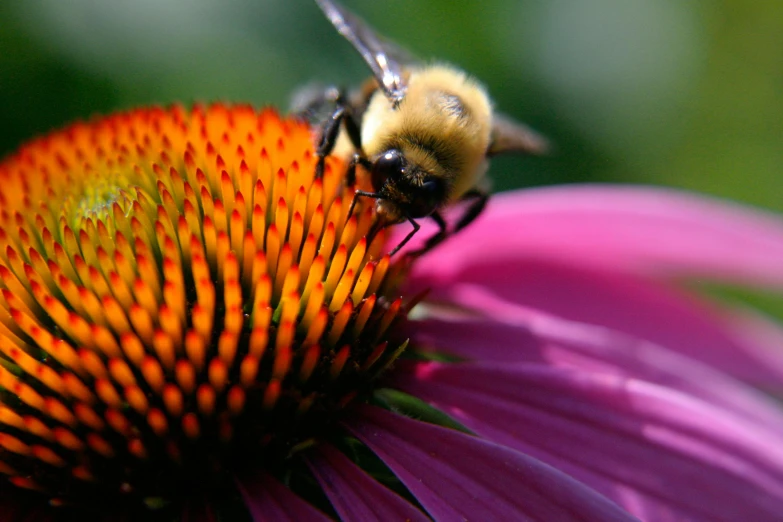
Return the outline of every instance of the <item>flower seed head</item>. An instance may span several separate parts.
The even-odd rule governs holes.
[[[329,157],[324,178],[315,180],[311,130],[304,123],[279,118],[275,112],[216,105],[208,107],[137,110],[74,126],[32,142],[0,166],[0,472],[19,487],[43,491],[57,502],[168,502],[186,490],[224,483],[243,464],[274,466],[293,448],[329,425],[334,416],[367,390],[404,347],[388,343],[389,330],[404,312],[400,299],[389,299],[389,258],[382,255],[386,231],[368,239],[374,216],[370,205],[347,217],[353,191],[343,186],[344,165]]]

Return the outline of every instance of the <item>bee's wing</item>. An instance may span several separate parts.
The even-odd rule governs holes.
[[[368,24],[335,2],[328,0],[315,0],[318,5],[341,35],[347,39],[361,55],[372,71],[386,97],[396,105],[404,98],[405,86],[402,73],[402,64],[396,60],[390,43],[383,40]]]
[[[323,83],[313,82],[298,87],[291,95],[289,101],[289,112],[313,124],[318,123],[323,123],[326,119],[334,110],[334,102],[329,96],[330,88]]]
[[[527,126],[518,122],[503,114],[495,113],[493,117],[493,121],[490,144],[486,156],[492,156],[505,153],[520,153],[538,155],[548,153],[550,146],[548,140],[538,133]]]

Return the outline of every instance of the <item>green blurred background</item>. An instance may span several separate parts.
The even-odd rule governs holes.
[[[491,0],[458,3],[451,0],[394,0],[367,2],[344,1],[380,31],[425,60],[442,59],[459,65],[484,81],[500,109],[540,129],[556,144],[555,154],[546,158],[503,158],[494,162],[492,171],[496,189],[579,181],[615,181],[652,183],[683,187],[783,210],[783,2],[640,0],[547,1]],[[352,86],[367,75],[363,64],[308,0],[253,0],[5,0],[0,7],[0,155],[6,155],[25,140],[75,119],[141,104],[222,100],[286,107],[291,90],[314,80]]]

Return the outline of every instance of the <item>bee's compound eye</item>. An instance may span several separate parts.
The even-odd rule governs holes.
[[[444,197],[444,183],[439,179],[432,179],[422,183],[420,190],[420,198],[428,204],[433,209],[441,203]]]
[[[436,178],[423,182],[415,191],[415,196],[411,201],[409,211],[412,217],[424,217],[434,212],[443,201],[445,197],[445,186],[441,179]]]
[[[398,178],[402,173],[404,165],[404,158],[401,152],[395,149],[390,149],[381,155],[376,161],[373,167],[372,176],[373,187],[378,191],[385,183],[388,178]]]
[[[422,193],[427,195],[431,195],[433,196],[439,193],[441,189],[442,185],[438,180],[430,180],[422,184],[421,189]]]

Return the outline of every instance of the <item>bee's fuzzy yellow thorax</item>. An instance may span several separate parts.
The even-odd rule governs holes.
[[[483,87],[463,72],[445,65],[437,65],[410,70],[405,98],[396,109],[380,91],[372,97],[362,122],[362,141],[367,156],[372,157],[392,147],[403,148],[407,159],[434,175],[447,178],[450,188],[450,199],[456,199],[476,184],[484,171],[483,165],[490,138],[492,111],[489,99]]]

